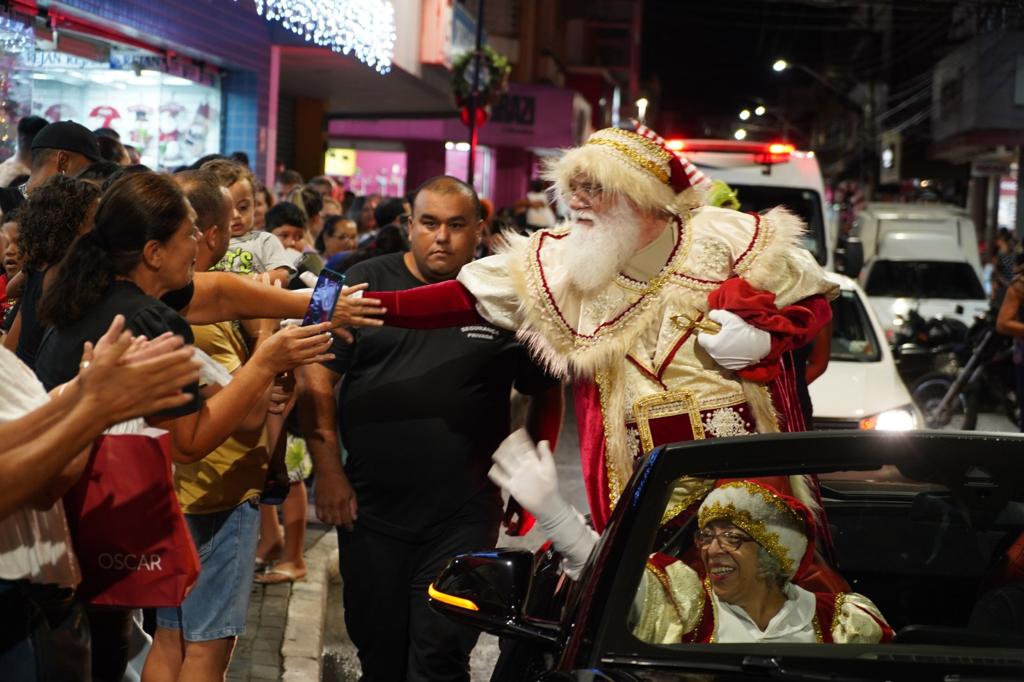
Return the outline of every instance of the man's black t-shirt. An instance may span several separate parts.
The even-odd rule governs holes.
[[[491,455],[509,431],[509,398],[513,385],[523,393],[534,394],[554,384],[532,361],[512,333],[482,322],[470,326],[432,330],[411,330],[388,327],[358,329],[352,346],[339,341],[333,349],[337,357],[325,365],[344,376],[337,403],[341,437],[348,454],[345,470],[357,496],[359,524],[408,541],[429,538],[445,521],[460,520],[498,523],[501,515],[500,494],[486,477]],[[374,258],[355,265],[348,272],[348,284],[368,283],[371,291],[397,291],[423,286],[407,269],[401,252]]]
[[[49,328],[42,341],[36,361],[35,372],[47,390],[71,380],[78,374],[84,341],[95,343],[107,330],[117,313],[124,315],[126,328],[135,334],[155,338],[168,331],[183,337],[188,345],[195,341],[190,327],[176,312],[160,301],[147,295],[133,283],[125,281],[115,281],[107,290],[101,300],[81,318],[69,324]],[[192,394],[193,399],[183,406],[159,413],[162,416],[182,416],[198,411],[202,404],[197,383],[186,387],[185,391]]]

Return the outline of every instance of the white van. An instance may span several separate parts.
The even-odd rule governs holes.
[[[859,279],[889,339],[898,318],[912,308],[927,319],[938,315],[955,318],[970,326],[975,316],[986,311],[989,305],[981,281],[981,268],[975,227],[967,212],[956,206],[936,204],[878,203],[867,203],[854,222],[854,231],[863,245],[865,264]]]
[[[832,250],[835,246],[835,227],[826,217],[822,174],[814,152],[795,150],[792,145],[780,142],[771,143],[724,140],[678,139],[666,139],[666,146],[684,156],[712,179],[725,181],[736,192],[743,212],[761,212],[782,204],[801,217],[807,224],[805,246],[826,270],[833,271],[833,257]]]

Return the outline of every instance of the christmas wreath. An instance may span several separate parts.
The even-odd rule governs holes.
[[[477,106],[483,108],[496,104],[507,88],[511,66],[506,58],[489,47],[483,46],[480,51],[480,70]],[[470,50],[460,55],[454,60],[452,68],[452,87],[458,106],[466,107],[470,104],[473,93],[473,71],[475,50]]]

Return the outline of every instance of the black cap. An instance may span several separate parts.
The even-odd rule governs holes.
[[[32,143],[32,150],[41,149],[53,149],[73,152],[81,154],[91,161],[99,161],[101,157],[96,137],[93,132],[81,125],[72,121],[58,121],[48,125],[38,132]]]

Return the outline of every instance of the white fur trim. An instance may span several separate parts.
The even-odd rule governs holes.
[[[671,187],[640,167],[628,162],[625,157],[609,147],[594,145],[586,145],[565,151],[563,155],[545,163],[544,178],[555,183],[558,192],[565,198],[570,197],[570,185],[576,178],[585,178],[601,186],[608,197],[612,199],[619,197],[626,198],[644,212],[657,214],[669,210],[683,210],[688,204],[684,199],[685,192],[678,197]]]

